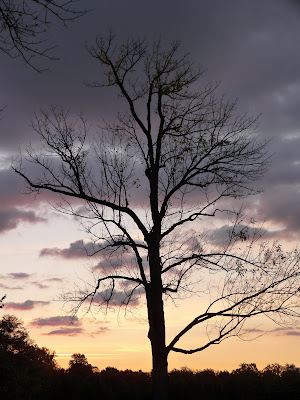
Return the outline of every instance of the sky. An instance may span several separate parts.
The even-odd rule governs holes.
[[[299,110],[300,88],[300,0],[213,0],[159,1],[85,0],[85,6],[93,11],[71,24],[66,31],[58,26],[51,30],[50,42],[59,45],[52,51],[61,59],[51,63],[49,72],[39,74],[19,59],[11,59],[1,52],[0,104],[6,108],[1,112],[0,132],[0,295],[7,294],[5,307],[0,310],[0,316],[11,312],[22,319],[37,344],[55,350],[60,364],[66,366],[71,354],[78,352],[86,354],[89,361],[100,368],[111,367],[151,370],[151,360],[144,301],[140,300],[130,308],[118,307],[118,298],[115,306],[105,312],[78,314],[70,325],[69,304],[62,300],[64,294],[91,278],[89,271],[92,261],[86,258],[80,248],[83,239],[88,244],[89,238],[74,218],[55,212],[50,204],[55,198],[43,193],[35,199],[25,192],[23,182],[11,169],[12,161],[25,146],[36,141],[37,137],[30,124],[34,113],[53,105],[62,105],[73,113],[83,113],[94,126],[103,118],[112,120],[120,104],[108,91],[88,87],[87,83],[98,79],[100,73],[97,63],[88,55],[85,45],[94,41],[97,36],[113,30],[121,43],[129,37],[144,37],[151,41],[160,39],[166,44],[178,39],[192,59],[206,69],[205,79],[219,82],[219,90],[231,99],[238,99],[238,112],[260,115],[258,132],[261,139],[270,141],[268,147],[273,159],[269,170],[259,184],[264,191],[247,203],[248,213],[263,225],[268,239],[281,241],[285,248],[298,244],[300,229],[300,116]],[[242,362],[256,362],[260,368],[274,362],[300,364],[299,342],[300,338],[300,327],[287,328],[270,325],[262,327],[259,322],[254,328],[259,336],[256,340],[242,341],[232,338],[219,345],[191,356],[173,354],[168,362],[171,369],[186,366],[192,368],[234,369]],[[178,332],[182,323],[196,314],[199,299],[188,298],[175,305],[167,303],[167,335]],[[190,343],[197,343],[203,331],[189,337]],[[268,330],[268,335],[259,335]]]

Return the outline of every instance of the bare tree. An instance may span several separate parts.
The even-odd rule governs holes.
[[[41,73],[42,70],[35,61],[36,56],[50,61],[58,59],[51,53],[54,46],[47,44],[48,40],[47,34],[49,30],[53,25],[58,24],[64,26],[86,13],[86,9],[77,9],[76,4],[81,0],[0,0],[0,50],[13,58],[20,57],[31,67]]]
[[[87,122],[82,118],[74,120],[61,108],[55,107],[36,116],[33,126],[41,138],[42,147],[36,150],[29,147],[20,166],[13,169],[26,180],[30,190],[36,192],[47,190],[64,196],[70,207],[62,210],[81,217],[86,228],[94,237],[94,247],[86,250],[101,257],[100,274],[92,288],[74,298],[77,309],[85,303],[101,305],[121,301],[126,305],[135,300],[137,294],[145,293],[149,323],[149,337],[152,348],[154,399],[165,399],[167,395],[167,361],[169,352],[196,353],[231,336],[242,334],[244,322],[258,315],[266,315],[271,319],[281,321],[299,316],[299,251],[284,253],[279,244],[257,244],[257,234],[249,235],[250,229],[241,223],[239,212],[225,242],[213,240],[212,221],[233,212],[230,206],[235,200],[257,193],[253,184],[264,174],[268,161],[265,144],[259,141],[256,133],[256,119],[236,115],[235,104],[218,95],[218,86],[211,83],[201,84],[203,70],[194,65],[176,42],[166,49],[160,41],[151,45],[142,40],[128,40],[123,46],[116,46],[114,37],[97,40],[88,50],[104,69],[104,81],[91,83],[95,87],[109,87],[117,89],[128,110],[118,114],[113,122],[107,122],[97,137],[89,142]],[[167,345],[165,331],[164,301],[166,297],[198,291],[208,293],[208,302],[199,302],[199,313]],[[196,348],[187,349],[180,346],[180,339],[198,325],[206,326],[208,338]],[[26,160],[40,167],[42,172],[38,178],[32,178],[26,168]],[[85,210],[74,205],[73,199],[81,199],[85,204]]]

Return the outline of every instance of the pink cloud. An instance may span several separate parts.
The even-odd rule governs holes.
[[[41,305],[42,306],[50,304],[50,302],[42,301],[38,301],[26,300],[26,301],[22,303],[10,302],[5,304],[5,308],[7,309],[22,310],[31,310],[37,306]]]

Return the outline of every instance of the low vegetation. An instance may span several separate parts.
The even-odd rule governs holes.
[[[83,354],[76,353],[72,355],[67,369],[60,368],[55,361],[55,353],[46,348],[40,348],[31,340],[21,321],[12,315],[5,315],[0,322],[0,388],[1,398],[8,400],[20,399],[24,400],[39,399],[77,399],[88,398],[134,400],[151,399],[151,374],[146,372],[129,370],[121,371],[111,367],[101,370],[91,365]],[[232,372],[207,369],[194,371],[187,368],[175,369],[169,373],[170,399],[189,399],[248,400],[279,399],[292,400],[300,398],[300,369],[291,363],[284,366],[277,364],[269,365],[262,370],[258,370],[255,363],[244,364]]]

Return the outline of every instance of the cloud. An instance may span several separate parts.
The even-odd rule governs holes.
[[[290,328],[292,327],[278,327],[280,328],[276,328],[270,331],[270,333],[274,333],[277,336],[300,336],[300,327]]]
[[[21,210],[17,208],[11,208],[4,210],[0,210],[0,233],[14,229],[22,222],[36,223],[45,222],[46,220],[47,219],[37,216],[34,211],[31,211]]]
[[[72,325],[77,326],[81,325],[81,322],[79,321],[77,316],[72,317],[66,316],[53,316],[55,317],[43,318],[38,318],[31,321],[30,325],[38,327],[51,326],[67,326]]]
[[[18,286],[14,287],[10,286],[0,283],[0,288],[10,290],[20,290],[24,288],[20,286]]]
[[[238,241],[242,241],[253,238],[254,236],[257,238],[263,234],[263,238],[266,238],[268,236],[268,232],[264,230],[261,231],[255,227],[242,224],[234,225],[234,238]],[[211,234],[213,243],[218,246],[226,245],[229,241],[230,238],[233,234],[233,225],[224,225],[219,228],[212,230]]]
[[[107,327],[101,327],[99,328],[95,331],[91,332],[90,335],[92,337],[99,335],[101,335],[108,332],[109,331],[111,330]]]
[[[102,247],[92,242],[84,243],[82,239],[74,242],[70,243],[69,247],[64,249],[54,248],[43,248],[40,252],[40,257],[48,256],[55,257],[59,257],[67,259],[71,259],[86,258],[88,254],[92,254],[96,251],[99,251]]]
[[[300,332],[294,331],[287,331],[285,334],[285,335],[290,336],[300,336]]]
[[[37,306],[44,306],[50,304],[50,302],[44,301],[38,301],[26,300],[26,301],[22,303],[10,302],[5,304],[5,308],[8,309],[21,310],[25,311],[26,310],[31,310]]]
[[[84,242],[83,240],[77,240],[77,241],[70,243],[68,248],[43,248],[40,252],[40,256],[43,257],[47,256],[54,257],[60,257],[66,259],[75,259],[86,258],[95,254],[103,256],[110,254],[110,250],[107,248],[107,243],[96,243],[92,241],[88,242]],[[120,262],[118,256],[123,253],[124,253],[124,249],[119,249],[114,251],[114,258],[111,260],[119,260],[115,262]]]
[[[5,169],[0,169],[0,234],[15,229],[20,223],[24,222],[34,224],[47,221],[46,219],[37,215],[36,210],[31,210],[32,206],[33,196],[27,195],[24,194],[24,183],[10,167]]]
[[[76,316],[71,317],[69,316],[53,316],[55,317],[43,318],[37,318],[31,321],[30,325],[38,328],[51,327],[58,327],[58,328],[49,332],[41,333],[44,335],[53,336],[51,335],[66,336],[76,336],[81,334],[88,335],[92,337],[108,332],[110,329],[106,326],[97,326],[97,325],[101,324],[102,325],[104,321],[97,321],[88,319],[88,326],[92,326],[96,324],[96,329],[94,331],[90,332],[82,328],[82,321]],[[108,323],[107,321],[104,323]]]
[[[266,220],[266,224],[274,224],[282,229],[276,232],[277,238],[288,239],[298,239],[300,232],[300,211],[299,207],[300,195],[299,191],[300,179],[299,177],[299,184],[282,184],[274,186],[261,196],[260,197],[257,207],[257,213]]]
[[[66,336],[76,336],[85,332],[84,331],[82,328],[61,328],[63,329],[54,330],[47,333],[43,333],[43,335],[47,335],[49,336],[53,335]]]
[[[26,279],[31,277],[33,275],[31,274],[20,272],[17,273],[9,273],[6,275],[10,278],[20,280]]]
[[[113,293],[112,297],[110,300],[111,291],[108,289],[97,293],[95,297],[94,298],[94,302],[97,303],[102,304],[107,303],[108,299],[109,301],[109,306],[114,306],[118,307],[127,306],[128,304],[132,306],[137,306],[140,304],[140,300],[139,295],[140,294],[142,290],[136,289],[132,297],[130,298],[131,291],[130,290],[126,290],[122,291],[114,290]]]
[[[47,285],[45,285],[39,282],[35,281],[33,282],[31,282],[31,283],[40,289],[46,289],[50,287]]]
[[[63,282],[63,278],[47,278],[49,279],[45,279],[45,281],[54,282]]]

